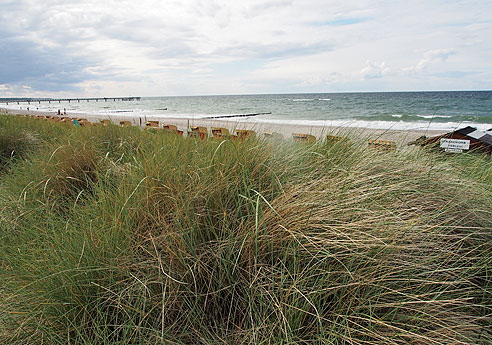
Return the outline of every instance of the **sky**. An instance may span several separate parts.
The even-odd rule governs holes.
[[[492,1],[488,0],[405,0],[360,0],[354,1],[320,0],[11,0],[0,0],[0,97],[31,97],[150,96],[326,92],[353,92],[439,90],[492,90]]]

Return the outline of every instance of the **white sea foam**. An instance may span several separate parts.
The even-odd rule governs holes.
[[[415,115],[418,117],[427,119],[444,118],[452,118],[452,116],[442,115]]]

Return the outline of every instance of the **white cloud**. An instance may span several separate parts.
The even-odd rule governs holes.
[[[366,61],[366,66],[362,69],[361,69],[360,73],[363,79],[372,79],[381,78],[384,76],[389,75],[390,71],[391,70],[387,67],[385,62],[378,63],[370,61]]]
[[[414,66],[404,68],[404,71],[409,72],[413,72],[420,73],[426,71],[429,66],[434,63],[445,63],[449,56],[456,54],[455,49],[439,49],[437,50],[432,50],[425,52],[423,58]]]

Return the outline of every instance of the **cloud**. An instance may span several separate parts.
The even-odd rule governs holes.
[[[390,69],[387,67],[385,62],[378,63],[370,61],[366,61],[366,65],[365,67],[361,69],[360,74],[361,75],[363,79],[376,79],[381,78],[390,74]]]
[[[422,59],[414,66],[404,68],[404,72],[415,73],[419,73],[426,72],[429,66],[437,62],[445,63],[450,56],[456,54],[455,49],[438,49],[436,50],[432,50],[425,52]]]
[[[455,53],[453,49],[442,49],[440,50],[432,50],[425,53],[423,59],[419,61],[415,68],[416,71],[421,71],[425,69],[430,63],[435,62],[445,62],[448,58],[451,55],[455,54]]]
[[[86,77],[82,71],[91,63],[83,58],[75,56],[71,56],[62,49],[56,48],[47,48],[21,38],[11,38],[0,41],[0,50],[2,59],[0,65],[0,82],[7,84],[31,84],[46,91],[55,91],[69,88],[73,89],[75,84],[81,81]]]

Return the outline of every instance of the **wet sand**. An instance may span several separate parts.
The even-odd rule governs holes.
[[[224,127],[228,129],[232,132],[236,129],[250,129],[254,130],[259,134],[266,132],[276,132],[282,135],[287,139],[291,137],[293,133],[299,133],[310,134],[315,136],[321,138],[327,135],[341,135],[349,137],[353,140],[365,140],[369,139],[390,140],[400,144],[405,144],[418,138],[424,135],[428,137],[446,133],[446,131],[428,130],[405,130],[379,129],[355,127],[313,126],[289,124],[267,123],[260,123],[252,121],[236,121],[232,118],[226,119],[217,119],[175,118],[154,116],[150,118],[136,116],[100,115],[96,115],[76,113],[68,113],[65,115],[60,115],[74,118],[84,118],[92,122],[98,122],[107,119],[118,125],[120,121],[130,121],[133,125],[144,127],[147,120],[159,121],[161,125],[166,124],[175,125],[186,133],[189,126],[203,126],[208,128],[215,127]],[[10,114],[21,115],[59,116],[54,112],[46,112],[40,111],[19,109],[19,110],[0,108],[0,113],[8,112]]]

